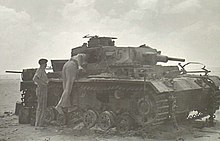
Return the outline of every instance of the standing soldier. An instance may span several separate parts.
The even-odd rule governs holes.
[[[38,126],[43,127],[44,125],[44,119],[45,113],[47,106],[47,90],[48,80],[45,69],[46,69],[48,60],[46,59],[40,59],[38,62],[40,66],[37,70],[33,78],[33,80],[37,86],[36,91],[37,98],[38,104],[36,112],[36,121],[35,126]]]

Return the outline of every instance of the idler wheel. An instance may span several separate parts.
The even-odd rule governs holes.
[[[92,110],[88,110],[84,113],[83,118],[83,122],[85,127],[88,128],[92,128],[96,123],[98,118],[98,114],[94,111]]]
[[[99,120],[98,125],[102,130],[106,131],[111,128],[115,125],[115,116],[113,112],[111,111],[105,111],[101,113],[99,117]]]
[[[124,134],[131,130],[133,126],[134,122],[134,119],[132,118],[131,117],[128,113],[125,113],[121,115],[118,117],[117,126],[116,124],[116,129],[120,134]]]
[[[55,112],[53,107],[48,107],[45,112],[45,122],[48,123],[55,119]]]

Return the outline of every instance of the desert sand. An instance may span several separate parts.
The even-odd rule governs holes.
[[[29,124],[18,124],[18,116],[14,115],[15,109],[15,105],[17,101],[20,101],[20,96],[19,87],[20,79],[0,78],[0,97],[1,95],[0,102],[0,141],[71,141],[88,141],[116,141],[114,140],[121,141],[131,141],[135,140],[142,141],[174,141],[178,139],[188,141],[215,141],[220,140],[220,111],[216,111],[216,123],[215,127],[203,127],[204,121],[199,121],[191,123],[187,123],[179,126],[179,130],[174,129],[172,126],[166,126],[161,128],[153,134],[149,134],[145,136],[136,135],[128,136],[122,136],[118,135],[113,132],[105,133],[95,129],[89,130],[82,129],[82,125],[80,124],[75,127],[68,127],[62,128],[64,127],[54,126],[50,125],[44,129],[37,129]]]

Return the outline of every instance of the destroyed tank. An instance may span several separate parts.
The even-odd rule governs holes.
[[[90,40],[81,46],[72,49],[71,56],[81,53],[86,54],[87,58],[84,67],[86,72],[78,74],[78,79],[75,81],[71,95],[72,102],[80,112],[79,117],[83,122],[85,127],[90,128],[96,125],[105,131],[115,127],[119,133],[125,133],[130,130],[145,129],[150,129],[155,128],[171,120],[175,126],[184,119],[190,118],[195,119],[209,116],[210,123],[213,123],[215,111],[219,109],[220,101],[220,90],[219,92],[220,81],[219,77],[209,75],[209,71],[204,67],[198,71],[186,71],[185,66],[190,64],[171,66],[158,65],[159,62],[167,63],[169,61],[184,62],[186,59],[169,57],[161,54],[161,52],[144,44],[138,47],[116,47],[114,40],[117,38],[112,37],[84,36]],[[56,116],[49,106],[55,106],[59,100],[62,93],[62,79],[60,73],[64,64],[68,60],[52,60],[53,73],[48,73],[48,77],[50,78],[48,94],[48,105],[47,122],[56,119],[60,121],[64,118],[58,115]],[[35,86],[31,77],[28,81],[23,79],[21,83],[21,90],[24,100],[23,105],[29,107],[37,107],[32,103],[36,103],[35,90]],[[69,122],[73,119],[77,112],[69,113]],[[192,118],[188,116],[191,111],[198,111]],[[33,102],[28,102],[28,99]]]

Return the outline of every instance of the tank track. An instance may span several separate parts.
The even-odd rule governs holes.
[[[215,102],[215,110],[218,110],[220,105],[220,90],[218,89],[219,90],[215,90],[214,99],[215,99],[214,104]]]
[[[122,91],[126,93],[144,93],[144,87],[143,80],[141,83],[140,81],[136,82],[128,82],[124,81],[119,82],[112,80],[105,81],[101,80],[94,80],[91,82],[82,82],[77,85],[77,86],[80,90],[81,91],[88,92],[92,92],[90,91],[97,93],[95,92],[106,91],[111,92],[118,91]],[[155,109],[155,115],[153,119],[149,122],[142,122],[141,124],[143,130],[143,128],[147,128],[151,129],[159,126],[166,122],[166,121],[170,116],[170,112],[172,104],[171,103],[169,97],[169,93],[157,93],[154,91],[151,92],[151,93],[153,97],[153,101]],[[150,89],[152,89],[150,85],[147,85],[147,90]],[[141,118],[144,118],[144,115],[141,115]],[[144,99],[144,97],[140,98],[138,99]],[[135,117],[134,118],[136,121]]]
[[[154,128],[154,126],[158,126],[162,124],[169,118],[170,112],[170,107],[171,109],[170,105],[168,97],[167,99],[167,94],[159,94],[161,93],[157,94],[155,92],[156,99],[155,97],[156,105],[156,109],[157,107],[155,118],[152,122],[153,123],[150,123],[146,126],[149,126],[150,125],[152,129],[152,125]]]

